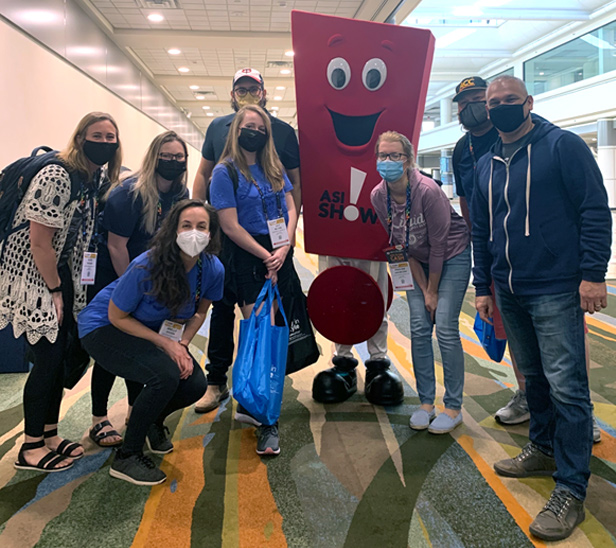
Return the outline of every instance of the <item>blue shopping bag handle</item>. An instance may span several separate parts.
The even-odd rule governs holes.
[[[265,313],[269,314],[273,305],[274,297],[278,300],[279,309],[283,317],[285,326],[288,326],[288,322],[282,305],[282,301],[280,295],[277,285],[272,285],[271,279],[267,279],[255,302],[252,313],[257,317]],[[260,312],[259,309],[265,300],[265,307],[264,305]]]

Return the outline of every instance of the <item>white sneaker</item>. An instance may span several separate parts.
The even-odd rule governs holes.
[[[514,425],[523,423],[530,420],[530,414],[525,392],[517,390],[507,405],[497,411],[495,415],[496,421],[502,424],[509,425]]]
[[[594,417],[594,413],[592,418],[593,422],[593,443],[595,444],[600,442],[601,440],[601,431],[595,416]]]

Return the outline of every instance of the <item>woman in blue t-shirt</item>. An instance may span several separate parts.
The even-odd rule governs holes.
[[[222,229],[233,244],[232,273],[237,290],[238,303],[245,318],[249,317],[257,297],[267,278],[278,284],[283,300],[293,280],[293,252],[289,241],[296,229],[297,215],[291,192],[292,188],[278,157],[272,140],[271,123],[266,112],[256,105],[247,105],[239,110],[231,124],[226,144],[221,157],[221,162],[214,168],[210,189],[211,203],[219,212]],[[261,425],[239,405],[235,419],[259,427],[257,454],[277,455],[280,451],[277,425]]]
[[[173,205],[179,201],[188,198],[186,179],[187,146],[183,139],[173,131],[167,131],[155,137],[149,146],[139,170],[128,177],[121,183],[111,188],[107,195],[100,221],[98,249],[99,254],[95,284],[88,289],[88,301],[92,300],[97,293],[124,273],[130,262],[149,248],[150,241]],[[92,426],[89,437],[100,447],[116,446],[122,444],[122,438],[113,428],[107,417],[108,398],[116,377],[95,363],[92,372],[91,386],[92,408]],[[127,381],[129,410],[142,387]]]
[[[152,248],[132,261],[122,276],[100,292],[78,317],[79,334],[85,349],[107,371],[143,386],[131,413],[122,448],[118,450],[110,471],[112,476],[140,485],[153,485],[164,482],[166,476],[142,451],[145,441],[153,453],[166,454],[174,449],[167,437],[164,420],[170,413],[193,404],[206,392],[207,382],[202,370],[189,352],[188,345],[203,323],[212,301],[221,299],[223,292],[224,268],[214,253],[219,250],[219,227],[217,213],[212,207],[197,200],[184,200],[173,207],[152,242]]]

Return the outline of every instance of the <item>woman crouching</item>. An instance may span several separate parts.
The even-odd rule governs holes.
[[[78,317],[80,336],[84,347],[99,364],[113,374],[146,386],[135,401],[128,424],[122,448],[118,451],[110,470],[111,476],[140,485],[155,485],[163,482],[167,477],[142,450],[145,442],[153,453],[166,454],[173,450],[164,421],[168,415],[197,401],[206,392],[207,382],[202,370],[189,352],[188,345],[202,325],[212,301],[222,298],[225,269],[214,254],[219,250],[219,227],[217,213],[212,207],[197,200],[183,200],[172,208],[152,242],[152,248],[133,260],[123,275],[100,292]]]

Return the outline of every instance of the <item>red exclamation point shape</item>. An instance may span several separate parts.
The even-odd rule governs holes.
[[[359,198],[367,173],[353,167],[351,167],[350,192],[350,205],[346,206],[344,210],[344,217],[349,221],[355,221],[359,216],[359,211],[355,204],[356,204]]]

